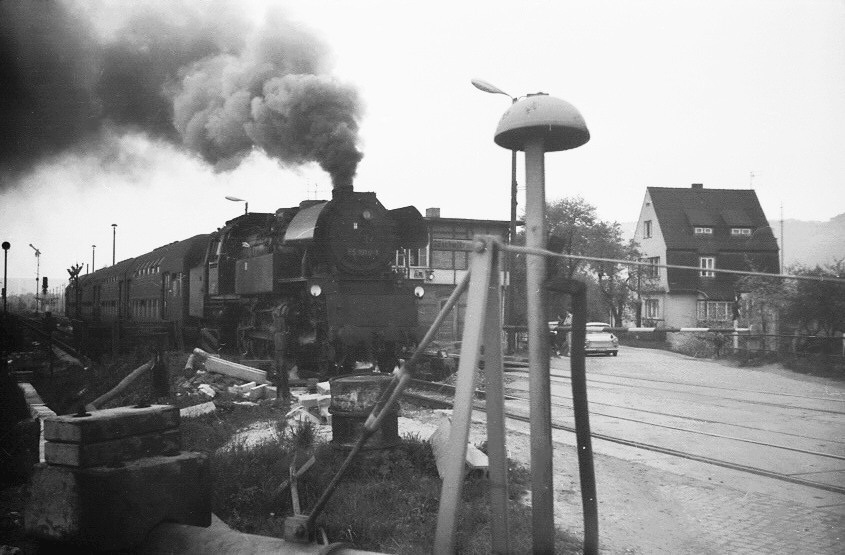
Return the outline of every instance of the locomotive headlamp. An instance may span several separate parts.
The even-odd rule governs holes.
[[[422,286],[419,286],[415,287],[414,292],[415,297],[422,299],[425,293],[425,292],[424,288]]]
[[[313,284],[310,288],[310,294],[314,297],[318,297],[322,294],[322,290],[321,286],[317,284]]]
[[[362,213],[362,216],[364,220],[371,220],[372,218],[372,213],[369,209],[365,209]]]

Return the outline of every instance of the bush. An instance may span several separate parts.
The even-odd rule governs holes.
[[[666,336],[672,351],[696,358],[715,357],[715,349],[713,341],[707,334],[689,333],[671,333]]]

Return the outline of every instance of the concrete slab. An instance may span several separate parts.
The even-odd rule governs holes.
[[[247,381],[253,381],[257,383],[269,383],[267,376],[267,372],[250,367],[245,365],[232,362],[212,356],[209,356],[204,362],[205,366],[208,371],[230,376]]]
[[[208,401],[208,402],[180,409],[180,418],[191,418],[211,413],[216,411],[216,404],[212,401]]]
[[[71,415],[50,417],[44,420],[44,436],[47,441],[82,443],[93,443],[176,428],[179,424],[179,412],[176,407],[169,405],[153,405],[148,407],[139,408],[131,407],[120,407],[90,412],[90,416],[78,417]]]

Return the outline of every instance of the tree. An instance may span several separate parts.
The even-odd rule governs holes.
[[[785,318],[811,334],[819,334],[831,337],[837,332],[845,332],[845,284],[834,282],[795,280],[787,289],[787,300],[784,314]],[[821,265],[811,268],[796,266],[789,269],[792,274],[809,276],[845,278],[845,260],[839,260],[831,264]]]
[[[570,255],[586,255],[591,252],[590,247],[595,244],[596,234],[607,230],[597,230],[596,225],[599,221],[595,207],[586,202],[581,196],[561,199],[548,204],[546,210],[546,224],[549,235],[549,250]],[[586,264],[584,260],[570,259],[555,259],[549,265],[550,273],[555,273],[571,279],[579,269],[583,268]]]
[[[779,315],[781,328],[788,327],[805,334],[832,337],[838,332],[845,332],[845,285],[841,283],[831,282],[748,276],[739,281],[739,289],[745,291],[745,309],[741,319],[746,325],[760,324],[765,333],[768,323],[773,321]],[[799,265],[788,268],[788,274],[810,276],[845,278],[845,261],[840,260],[830,264],[820,265],[810,268]],[[826,349],[832,347],[833,343],[823,343]]]
[[[636,260],[639,255],[634,242],[624,243],[620,224],[601,221],[597,215],[596,208],[580,197],[559,199],[546,205],[546,224],[549,235],[548,250],[569,255]],[[555,275],[583,280],[588,283],[588,308],[591,318],[604,320],[607,313],[612,312],[615,325],[620,325],[626,307],[630,301],[632,288],[630,274],[624,264],[591,262],[576,258],[549,258],[547,262],[547,273],[550,278]],[[519,255],[512,270],[512,279],[516,289],[517,321],[524,321],[524,311],[527,300],[525,293],[525,256]],[[569,309],[569,300],[564,296],[552,296],[547,299],[547,317],[555,320]],[[517,237],[517,243],[524,243],[524,233]]]

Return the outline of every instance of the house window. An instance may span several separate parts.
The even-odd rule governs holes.
[[[420,248],[416,249],[409,249],[408,251],[409,267],[426,267],[428,264],[427,256],[427,252],[426,248]]]
[[[732,303],[728,301],[707,301],[701,300],[697,302],[697,317],[699,321],[724,322],[730,321],[732,314],[731,307]]]
[[[652,236],[652,221],[650,220],[645,220],[643,226],[643,237],[646,238],[651,238]]]
[[[695,227],[693,232],[697,235],[712,235],[713,233],[713,228],[711,227]]]
[[[396,251],[396,267],[405,267],[407,260],[407,265],[410,267],[427,267],[428,265],[427,248],[412,249],[401,249]]]
[[[648,278],[660,278],[660,269],[657,267],[660,263],[660,257],[649,257],[644,260],[649,263],[652,267],[644,267],[643,277]]]
[[[652,319],[659,319],[659,299],[645,299],[645,318]]]
[[[715,277],[715,272],[711,271],[715,268],[715,257],[699,257],[699,267],[703,269],[700,272],[700,277]]]
[[[751,229],[749,228],[731,228],[731,235],[734,236],[744,236],[742,235],[750,236],[751,234]]]
[[[452,251],[434,250],[432,252],[432,268],[439,269],[454,269],[454,265],[452,257]]]

